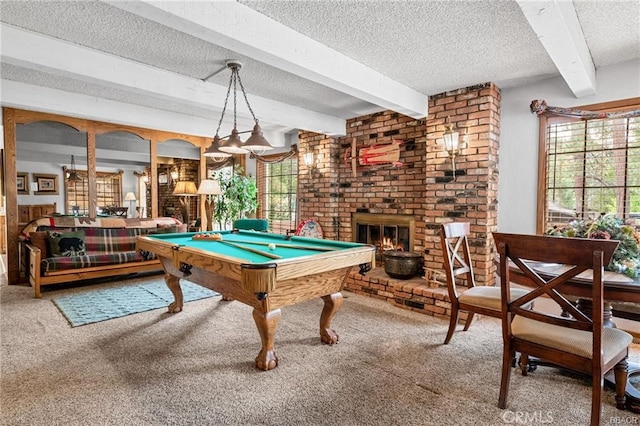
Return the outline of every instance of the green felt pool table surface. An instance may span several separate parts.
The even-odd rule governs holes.
[[[236,258],[246,263],[257,263],[270,262],[274,259],[252,251],[246,250],[241,247],[247,247],[254,250],[288,259],[306,256],[312,256],[331,251],[348,249],[362,246],[362,244],[293,236],[289,237],[279,234],[273,234],[260,232],[239,230],[241,231],[223,231],[200,233],[163,234],[151,235],[149,237],[179,246],[187,247]],[[192,239],[198,235],[219,233],[223,238],[223,242],[207,239]],[[223,243],[228,242],[240,245],[240,248]],[[267,244],[274,244],[275,248],[270,249]]]

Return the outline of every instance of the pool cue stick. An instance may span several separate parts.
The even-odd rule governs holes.
[[[319,251],[333,251],[337,249],[333,248],[317,246],[306,246],[287,243],[271,242],[278,247],[281,247],[297,249],[303,249]],[[251,241],[241,240],[225,240],[237,243],[248,244],[262,245],[267,246],[272,243],[266,242]]]
[[[282,259],[282,256],[277,255],[272,253],[265,252],[261,250],[255,249],[248,247],[243,246],[229,241],[221,240],[215,240],[215,241],[234,247],[247,251],[255,253],[272,259]]]

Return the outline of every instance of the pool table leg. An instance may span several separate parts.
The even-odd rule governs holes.
[[[338,334],[331,328],[331,321],[333,317],[342,305],[343,299],[342,293],[337,292],[332,294],[323,296],[322,297],[324,304],[320,319],[320,334],[322,342],[331,345],[337,343],[339,338]]]
[[[168,313],[178,313],[182,311],[183,305],[183,296],[179,282],[180,278],[173,275],[167,273],[164,277],[166,284],[172,293],[175,300],[168,307]]]
[[[277,309],[266,312],[261,311],[254,308],[253,313],[253,317],[262,341],[262,348],[255,360],[256,368],[267,371],[275,368],[278,364],[278,359],[275,353],[274,346],[274,339],[278,323],[281,316],[281,310]]]

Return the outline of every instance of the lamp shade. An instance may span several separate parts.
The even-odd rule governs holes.
[[[243,147],[251,152],[259,155],[264,152],[273,148],[265,138],[261,129],[261,128],[257,122],[254,127],[251,135],[244,144]]]
[[[124,199],[126,201],[136,201],[136,197],[134,193],[132,192],[127,192]]]
[[[213,140],[211,145],[207,148],[203,155],[203,156],[212,158],[212,160],[218,162],[223,161],[227,158],[231,157],[233,154],[221,151],[220,152],[221,138],[216,134]]]
[[[245,154],[249,152],[249,150],[243,147],[243,144],[240,138],[239,132],[235,126],[230,135],[226,140],[222,140],[219,149],[220,151],[232,154]]]
[[[192,196],[197,194],[197,189],[195,183],[190,181],[181,181],[177,182],[172,195],[185,196]]]
[[[216,180],[206,179],[201,181],[200,185],[197,191],[197,194],[204,195],[218,195],[222,194],[221,188],[219,182]]]

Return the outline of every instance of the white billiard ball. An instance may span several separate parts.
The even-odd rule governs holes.
[[[274,243],[270,243],[269,245],[268,243],[268,247],[270,250],[274,250],[276,249],[276,245]]]

